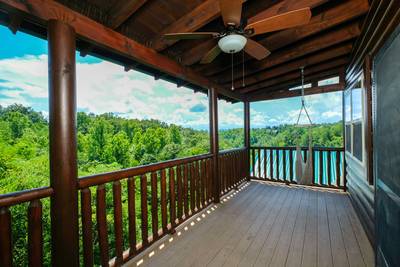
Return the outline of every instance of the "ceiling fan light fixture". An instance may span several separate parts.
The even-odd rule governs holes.
[[[247,38],[241,35],[237,34],[230,34],[223,37],[218,41],[218,45],[223,52],[228,53],[236,53],[242,50],[245,46],[247,42]]]

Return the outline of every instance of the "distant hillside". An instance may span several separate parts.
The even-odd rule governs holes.
[[[80,176],[103,172],[155,162],[205,153],[209,152],[209,132],[201,131],[168,124],[154,120],[147,120],[125,119],[112,114],[93,115],[80,112],[77,114],[78,128],[78,167]],[[49,185],[48,121],[42,114],[22,105],[13,105],[5,108],[0,106],[0,194],[12,192]],[[262,129],[252,129],[251,141],[253,145],[270,145],[277,146],[294,145],[298,139],[305,145],[307,138],[307,130],[290,126],[282,126]],[[26,223],[23,219],[14,221],[13,236],[14,244],[14,265],[19,266],[27,266],[27,260],[26,250],[27,242]],[[315,144],[325,146],[341,146],[342,142],[341,133],[341,123],[316,126],[313,132]],[[220,150],[236,147],[242,147],[244,136],[243,129],[220,130]],[[44,209],[42,218],[44,230],[44,261],[46,266],[50,264],[50,228],[49,199],[43,200]],[[26,218],[26,210],[24,204],[13,207],[13,216],[20,218]],[[113,237],[112,216],[107,216],[111,241]],[[98,247],[96,245],[94,254],[95,264],[100,264]],[[107,205],[112,205],[112,198],[108,194]],[[135,197],[139,203],[140,195],[138,190]],[[127,209],[127,203],[123,202],[123,210]],[[126,199],[126,191],[123,191],[123,199]],[[136,219],[140,222],[140,213]]]

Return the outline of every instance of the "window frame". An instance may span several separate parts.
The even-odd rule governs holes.
[[[350,136],[347,136],[346,129],[345,132],[345,136],[346,140],[350,140],[350,151],[347,150],[347,146],[345,144],[345,151],[346,155],[350,157],[355,161],[360,163],[364,168],[366,164],[365,133],[365,101],[364,78],[363,72],[356,83],[350,88],[344,91],[344,105],[345,105],[347,97],[350,97],[350,105],[349,110],[350,120],[346,121],[348,115],[346,112],[346,105],[344,109],[345,112],[344,117],[344,127],[346,128],[349,124],[350,128]],[[354,144],[353,140],[354,134],[354,126],[357,124],[361,124],[361,134],[362,142],[361,144],[362,148],[361,155],[362,159],[357,158],[354,153]],[[353,119],[353,89],[360,89],[361,95],[361,118]]]

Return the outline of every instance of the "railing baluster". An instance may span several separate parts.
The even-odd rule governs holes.
[[[273,151],[271,148],[269,151],[270,158],[269,163],[270,161],[270,180],[273,180],[273,173],[274,175],[273,170]]]
[[[202,208],[204,208],[206,203],[206,196],[205,198],[206,190],[206,162],[207,161],[203,160],[201,162],[201,202]]]
[[[263,149],[264,165],[264,175],[263,179],[264,177],[266,180],[267,176],[267,149],[265,148]]]
[[[1,208],[0,209],[0,252],[1,250],[0,257],[0,266],[9,267],[13,266],[12,265],[12,245],[11,232],[12,234],[11,227],[11,214],[8,208],[9,207],[3,207]]]
[[[223,194],[226,190],[226,171],[225,156],[222,156],[220,162],[221,162],[220,167],[221,173],[220,177],[221,175],[221,191]]]
[[[194,166],[192,162],[189,166],[190,168],[190,175],[189,179],[190,183],[190,207],[191,213],[192,215],[195,211],[195,193],[194,176]]]
[[[188,186],[188,182],[189,166],[191,165],[185,164],[184,167],[184,195],[183,193],[184,209],[185,217],[186,219],[189,215],[189,211]]]
[[[182,187],[182,172],[181,165],[178,165],[176,169],[177,177],[177,199],[178,197],[177,204],[177,215],[179,222],[182,220],[183,210],[183,204],[182,195],[183,191]]]
[[[251,149],[252,155],[252,165],[253,177],[256,177],[255,168],[255,149],[253,149],[255,148]]]
[[[213,199],[213,191],[212,191],[214,186],[214,182],[216,182],[212,179],[213,175],[213,163],[211,159],[208,159],[208,173],[207,171],[208,177],[208,199],[210,203]]]
[[[162,169],[161,172],[161,216],[163,233],[165,233],[168,231],[167,226],[167,213],[166,186],[166,174],[165,169]]]
[[[148,214],[147,193],[147,176],[143,174],[140,178],[141,196],[141,225],[142,239],[142,243],[143,247],[147,247],[148,243]]]
[[[123,241],[122,218],[122,212],[121,189],[121,184],[119,180],[113,182],[113,194],[114,216],[114,226],[115,244],[115,248],[116,258],[115,265],[120,267],[123,263]]]
[[[205,172],[206,178],[205,186],[206,188],[206,205],[208,204],[211,197],[210,196],[210,178],[210,168],[211,168],[209,159],[206,159],[206,174]]]
[[[336,186],[339,187],[340,185],[340,151],[336,151],[336,161],[335,165],[336,175]]]
[[[195,166],[195,172],[196,196],[196,206],[197,210],[200,210],[201,196],[201,184],[200,167],[200,162],[196,161],[194,162]]]
[[[132,256],[136,253],[136,241],[137,243],[136,234],[136,212],[135,197],[136,193],[135,186],[135,177],[129,177],[128,180],[127,184],[128,196],[128,208],[129,230],[129,244],[130,248],[129,251],[129,255]]]
[[[153,240],[159,239],[158,238],[158,228],[159,230],[158,224],[159,226],[158,217],[158,199],[157,180],[157,172],[152,172],[151,175],[151,214],[152,220],[151,218],[152,226],[152,230]]]
[[[346,167],[347,169],[346,165],[347,165],[345,158],[345,153],[346,152],[342,151],[342,161],[343,165],[342,168],[343,184],[343,190],[346,191],[347,191],[347,179],[346,174],[347,172]]]
[[[304,152],[304,161],[307,162],[308,155],[307,151],[308,153],[308,148],[306,149],[302,149]]]
[[[319,152],[319,184],[322,185],[323,185],[323,152],[321,149]]]
[[[331,181],[332,177],[331,172],[331,151],[327,151],[327,175],[328,185],[331,186]]]
[[[40,200],[32,200],[28,208],[28,258],[29,266],[43,266],[43,247],[42,224],[42,204]]]
[[[316,154],[314,150],[312,150],[310,154],[310,155],[312,158],[312,168],[311,166],[312,170],[312,183],[313,185],[317,184],[315,173],[315,154]]]
[[[283,180],[286,181],[286,149],[284,149],[282,153],[283,153]]]
[[[175,227],[176,223],[176,205],[175,186],[175,173],[173,168],[170,168],[169,171],[169,198],[170,216],[171,232],[174,232]]]
[[[293,182],[293,150],[291,149],[289,149],[289,170],[290,182]]]
[[[100,252],[101,266],[108,266],[109,256],[109,252],[108,233],[107,229],[106,210],[106,196],[105,185],[103,184],[97,187],[96,209],[98,234]]]
[[[84,188],[86,189],[81,190],[81,210],[82,230],[83,252],[84,266],[93,266],[94,262],[93,261],[93,242],[92,229],[93,225],[92,220],[92,213],[91,196],[91,192],[89,188]]]
[[[233,171],[232,166],[230,160],[232,156],[230,153],[226,156],[225,161],[226,159],[226,171],[227,175],[226,178],[227,188],[226,192],[228,192],[231,188],[231,180],[233,175]]]
[[[279,182],[280,178],[280,169],[279,171],[280,167],[279,159],[280,155],[280,151],[278,148],[276,151],[276,171],[277,169],[276,174],[276,180],[278,180]]]
[[[224,168],[222,169],[224,170],[223,173],[224,180],[223,178],[224,184],[224,192],[227,192],[228,188],[228,181],[227,183],[228,177],[228,173],[229,171],[227,163],[228,163],[227,161],[227,157],[226,154],[223,158],[223,164]]]

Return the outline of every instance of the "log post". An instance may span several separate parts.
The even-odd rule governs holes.
[[[76,128],[76,97],[75,30],[69,25],[59,20],[50,20],[48,24],[49,86],[49,135],[50,157],[50,184],[54,191],[51,201],[52,266],[79,266],[78,219],[77,171],[77,151]]]
[[[210,150],[212,155],[212,168],[213,190],[214,202],[219,204],[220,200],[220,181],[219,176],[218,155],[219,151],[218,132],[218,100],[217,96],[218,96],[217,92],[215,88],[211,88],[208,92],[209,101],[210,123],[210,144],[211,148]]]
[[[245,101],[244,104],[244,142],[246,150],[246,165],[245,163],[246,169],[246,173],[247,181],[251,180],[250,179],[250,103],[247,101]]]

